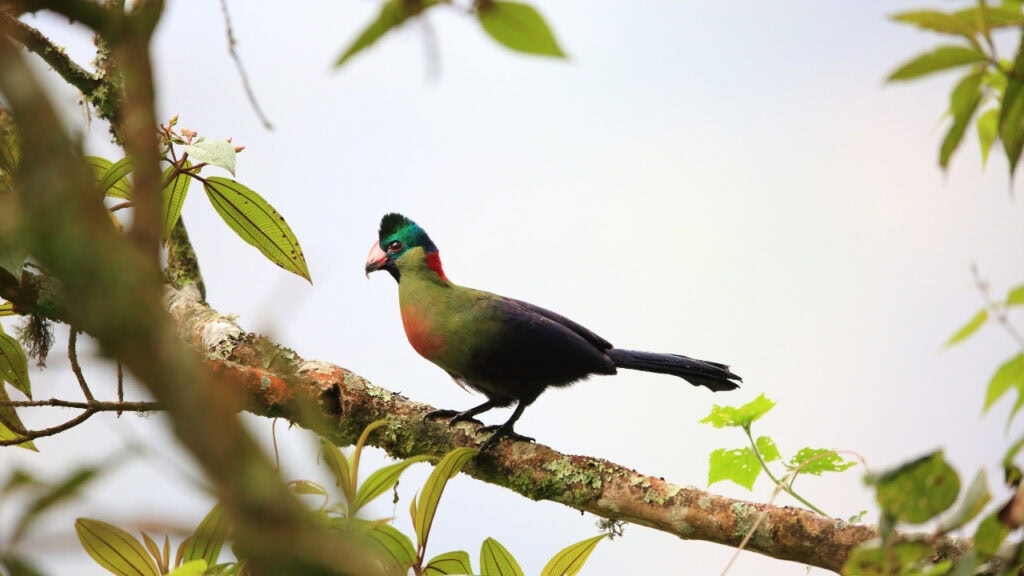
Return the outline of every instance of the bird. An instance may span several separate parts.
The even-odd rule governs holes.
[[[377,241],[372,245],[365,264],[365,276],[384,269],[397,281],[401,318],[407,339],[416,352],[448,373],[460,386],[482,393],[488,400],[467,410],[434,410],[424,418],[447,418],[450,427],[461,421],[480,423],[475,417],[491,409],[515,405],[514,411],[504,424],[478,428],[477,434],[491,432],[491,436],[480,446],[483,453],[504,439],[532,442],[533,438],[518,434],[513,427],[523,413],[547,388],[566,386],[594,375],[615,375],[620,368],[678,376],[695,386],[702,386],[716,392],[737,389],[742,379],[724,364],[672,354],[646,352],[614,348],[611,343],[575,321],[534,304],[455,284],[446,276],[437,247],[421,226],[399,213],[387,213],[380,222]]]

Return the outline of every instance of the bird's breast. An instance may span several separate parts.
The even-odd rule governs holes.
[[[430,315],[417,305],[408,305],[403,307],[402,315],[403,326],[409,342],[420,355],[429,360],[435,361],[445,347],[444,339],[433,324]]]

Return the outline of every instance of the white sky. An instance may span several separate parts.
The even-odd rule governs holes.
[[[936,38],[888,23],[885,15],[922,4],[898,1],[826,2],[544,2],[539,5],[571,59],[567,62],[517,56],[493,44],[466,15],[441,7],[424,24],[410,24],[335,73],[329,64],[378,10],[377,1],[230,4],[240,53],[275,131],[264,132],[250,109],[228,56],[217,2],[171,2],[156,44],[161,116],[180,115],[182,125],[247,146],[238,163],[238,179],[269,199],[299,235],[313,276],[313,287],[279,270],[229,233],[196,187],[184,209],[214,307],[309,358],[341,363],[382,386],[442,408],[464,408],[480,403],[409,348],[401,329],[394,283],[384,274],[364,280],[362,265],[382,213],[399,210],[423,225],[440,248],[448,275],[456,282],[532,301],[570,316],[622,347],[679,353],[730,363],[746,382],[739,392],[714,395],[667,377],[627,372],[547,393],[527,410],[517,429],[563,452],[599,456],[682,485],[706,486],[708,452],[742,445],[742,435],[697,424],[714,403],[742,404],[763,392],[780,404],[754,430],[772,436],[787,457],[804,445],[856,450],[877,470],[942,446],[966,482],[984,465],[999,497],[997,461],[1018,427],[1004,434],[1009,401],[980,417],[984,387],[997,366],[1014,352],[1012,341],[993,327],[953,351],[940,344],[981,305],[968,268],[976,261],[997,295],[1024,279],[1024,208],[1008,190],[1005,159],[995,151],[983,173],[973,130],[947,175],[935,163],[952,76],[901,86],[884,86],[883,77],[901,61],[936,44]],[[194,485],[195,471],[170,443],[160,418],[97,418],[73,433],[37,442],[42,453],[0,452],[0,471],[16,464],[52,474],[74,462],[94,462],[136,441],[150,447],[150,455],[123,466],[87,491],[87,499],[41,525],[32,549],[49,557],[55,573],[98,573],[72,537],[72,518],[87,515],[123,524],[166,518],[191,527],[211,504]],[[530,502],[507,491],[459,476],[441,504],[430,553],[466,548],[476,560],[482,539],[494,536],[515,554],[528,574],[537,573],[554,551],[596,533],[593,518],[555,504]],[[623,539],[599,544],[584,574],[718,574],[733,550],[629,525]],[[859,468],[839,477],[801,479],[797,486],[806,497],[837,517],[875,509]],[[306,434],[281,428],[286,478],[322,478]],[[76,397],[60,345],[48,371],[34,374],[36,397]],[[373,511],[407,528],[407,503],[430,469],[420,465],[403,478],[397,508],[382,499]],[[804,574],[804,567],[745,553],[730,574]],[[729,484],[714,485],[713,492],[760,501],[769,499],[772,487],[761,481],[752,494]],[[80,62],[89,61],[89,37],[81,33],[58,36]],[[95,153],[112,155],[102,124],[94,124],[86,145]],[[89,374],[99,390],[110,391],[110,368],[94,367]],[[439,74],[429,74],[428,38],[436,40]],[[268,438],[270,421],[249,417],[253,430]],[[63,30],[61,21],[31,19],[48,31]],[[509,413],[498,410],[484,419],[499,424]],[[69,105],[69,119],[82,125],[82,114]]]

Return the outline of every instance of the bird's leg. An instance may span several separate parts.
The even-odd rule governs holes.
[[[515,422],[519,419],[528,403],[519,402],[510,418],[504,424],[487,426],[479,428],[476,433],[494,432],[482,445],[480,451],[485,452],[497,444],[501,439],[506,438],[513,440],[529,442],[533,442],[534,438],[521,435],[515,432],[513,428]]]
[[[454,410],[438,410],[432,411],[423,416],[426,419],[439,418],[450,418],[448,422],[449,428],[459,422],[466,421],[478,424],[483,424],[473,417],[500,405],[496,401],[489,400],[480,405],[461,412]]]

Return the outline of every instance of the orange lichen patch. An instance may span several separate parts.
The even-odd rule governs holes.
[[[249,395],[257,397],[267,405],[278,405],[291,401],[294,395],[293,387],[282,377],[266,370],[243,366],[237,363],[221,360],[211,360],[207,364],[219,379],[230,384]]]

